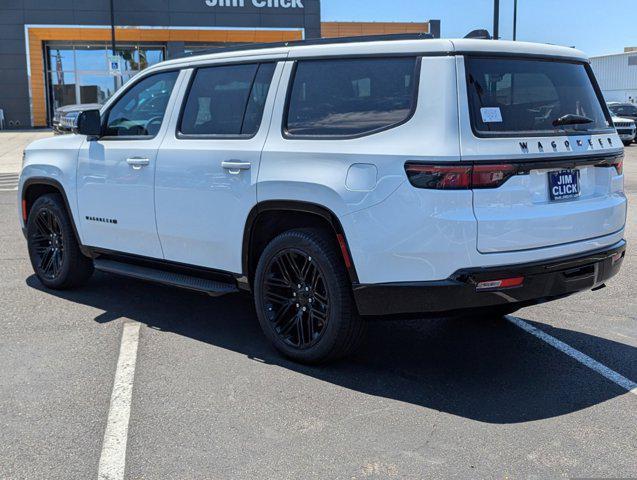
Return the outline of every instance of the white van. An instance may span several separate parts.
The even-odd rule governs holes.
[[[623,148],[585,55],[571,48],[507,41],[398,39],[348,39],[239,48],[164,62],[141,72],[100,109],[81,112],[76,134],[36,141],[27,148],[19,187],[20,215],[34,270],[45,286],[65,289],[85,283],[95,269],[219,295],[243,290],[253,293],[258,318],[266,335],[282,353],[300,362],[325,362],[353,351],[368,316],[462,313],[502,315],[526,306],[601,287],[619,270],[625,253],[626,198],[623,192]]]

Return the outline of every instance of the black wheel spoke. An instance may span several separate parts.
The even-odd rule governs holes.
[[[279,252],[269,261],[263,282],[262,304],[266,310],[266,315],[277,334],[287,345],[301,349],[309,348],[319,341],[325,331],[329,316],[329,301],[323,275],[318,265],[307,253],[295,248],[289,248]]]
[[[43,276],[49,279],[56,279],[61,272],[64,260],[64,242],[61,223],[54,212],[46,207],[37,212],[34,221],[34,231],[30,239],[30,246],[32,253],[35,257],[35,262],[39,270]]]
[[[292,253],[287,253],[289,254],[286,254],[287,261],[294,275],[296,280],[299,281],[303,280],[302,274],[300,269],[294,258]]]
[[[270,275],[265,281],[265,282],[268,287],[275,288],[291,288],[292,286],[291,282],[287,280],[284,278],[278,278],[274,276]]]
[[[297,328],[299,343],[300,345],[307,343],[305,336],[305,331],[304,320],[302,312],[300,312],[298,316],[297,324]]]
[[[280,335],[287,335],[293,328],[297,324],[298,320],[298,314],[294,314],[289,316],[284,324],[280,327],[279,331]]]
[[[286,304],[290,302],[290,298],[280,294],[271,291],[267,291],[266,297],[269,301],[277,303],[282,305]]]
[[[283,323],[287,324],[288,319],[289,321],[288,313],[291,312],[292,304],[292,302],[289,302],[277,313],[276,317],[272,320],[274,324],[278,326],[279,327],[281,327],[281,323]]]
[[[294,284],[294,279],[292,274],[289,272],[288,268],[285,263],[283,257],[277,257],[275,261],[275,262],[279,269],[282,276],[282,280],[286,282],[290,285]]]
[[[40,266],[43,271],[48,274],[50,272],[54,256],[54,254],[53,250],[49,248],[45,253],[46,254],[42,256]]]
[[[46,216],[43,212],[37,215],[35,222],[38,232],[40,235],[48,237],[52,232],[49,230],[46,218],[44,217]]]

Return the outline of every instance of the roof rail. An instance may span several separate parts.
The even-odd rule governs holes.
[[[434,39],[433,35],[426,33],[409,33],[405,34],[395,34],[375,35],[346,37],[324,38],[268,43],[254,43],[236,44],[231,46],[207,49],[187,53],[174,58],[180,58],[196,56],[217,53],[231,52],[247,50],[253,50],[283,47],[305,46],[312,45],[322,45],[356,43],[366,42],[387,41],[414,40],[421,40]]]

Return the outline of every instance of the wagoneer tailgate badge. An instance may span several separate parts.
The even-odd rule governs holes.
[[[525,141],[520,141],[519,144],[522,153],[530,153],[529,142]],[[564,140],[564,146],[567,152],[573,150],[570,140]],[[537,149],[539,153],[543,153],[545,151],[543,143],[539,140],[537,144]],[[551,141],[550,145],[555,153],[558,151],[558,145],[556,141]],[[589,138],[587,141],[589,149],[594,149],[595,145],[592,138]],[[580,139],[577,139],[576,142],[577,147],[584,147],[584,141]],[[598,138],[598,142],[601,148],[604,148],[604,142],[602,138]],[[609,146],[613,146],[612,138],[608,137],[607,140]]]

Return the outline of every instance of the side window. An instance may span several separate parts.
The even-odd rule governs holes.
[[[241,133],[247,135],[252,135],[256,134],[260,126],[267,97],[275,68],[275,63],[261,64],[254,81],[250,97],[247,105]]]
[[[109,110],[106,122],[105,136],[116,137],[152,137],[156,135],[162,123],[170,96],[179,73],[174,71],[153,75],[144,79],[137,83],[124,93]]]
[[[265,64],[253,64],[233,65],[201,68],[197,70],[188,95],[183,112],[179,132],[183,135],[228,135],[235,136],[256,134],[260,125],[266,100],[275,66],[274,62]]]
[[[288,136],[328,136],[341,137],[371,133],[398,125],[409,118],[415,106],[415,102],[417,61],[415,57],[395,58],[313,60],[301,61],[297,63],[290,96],[285,129]]]

